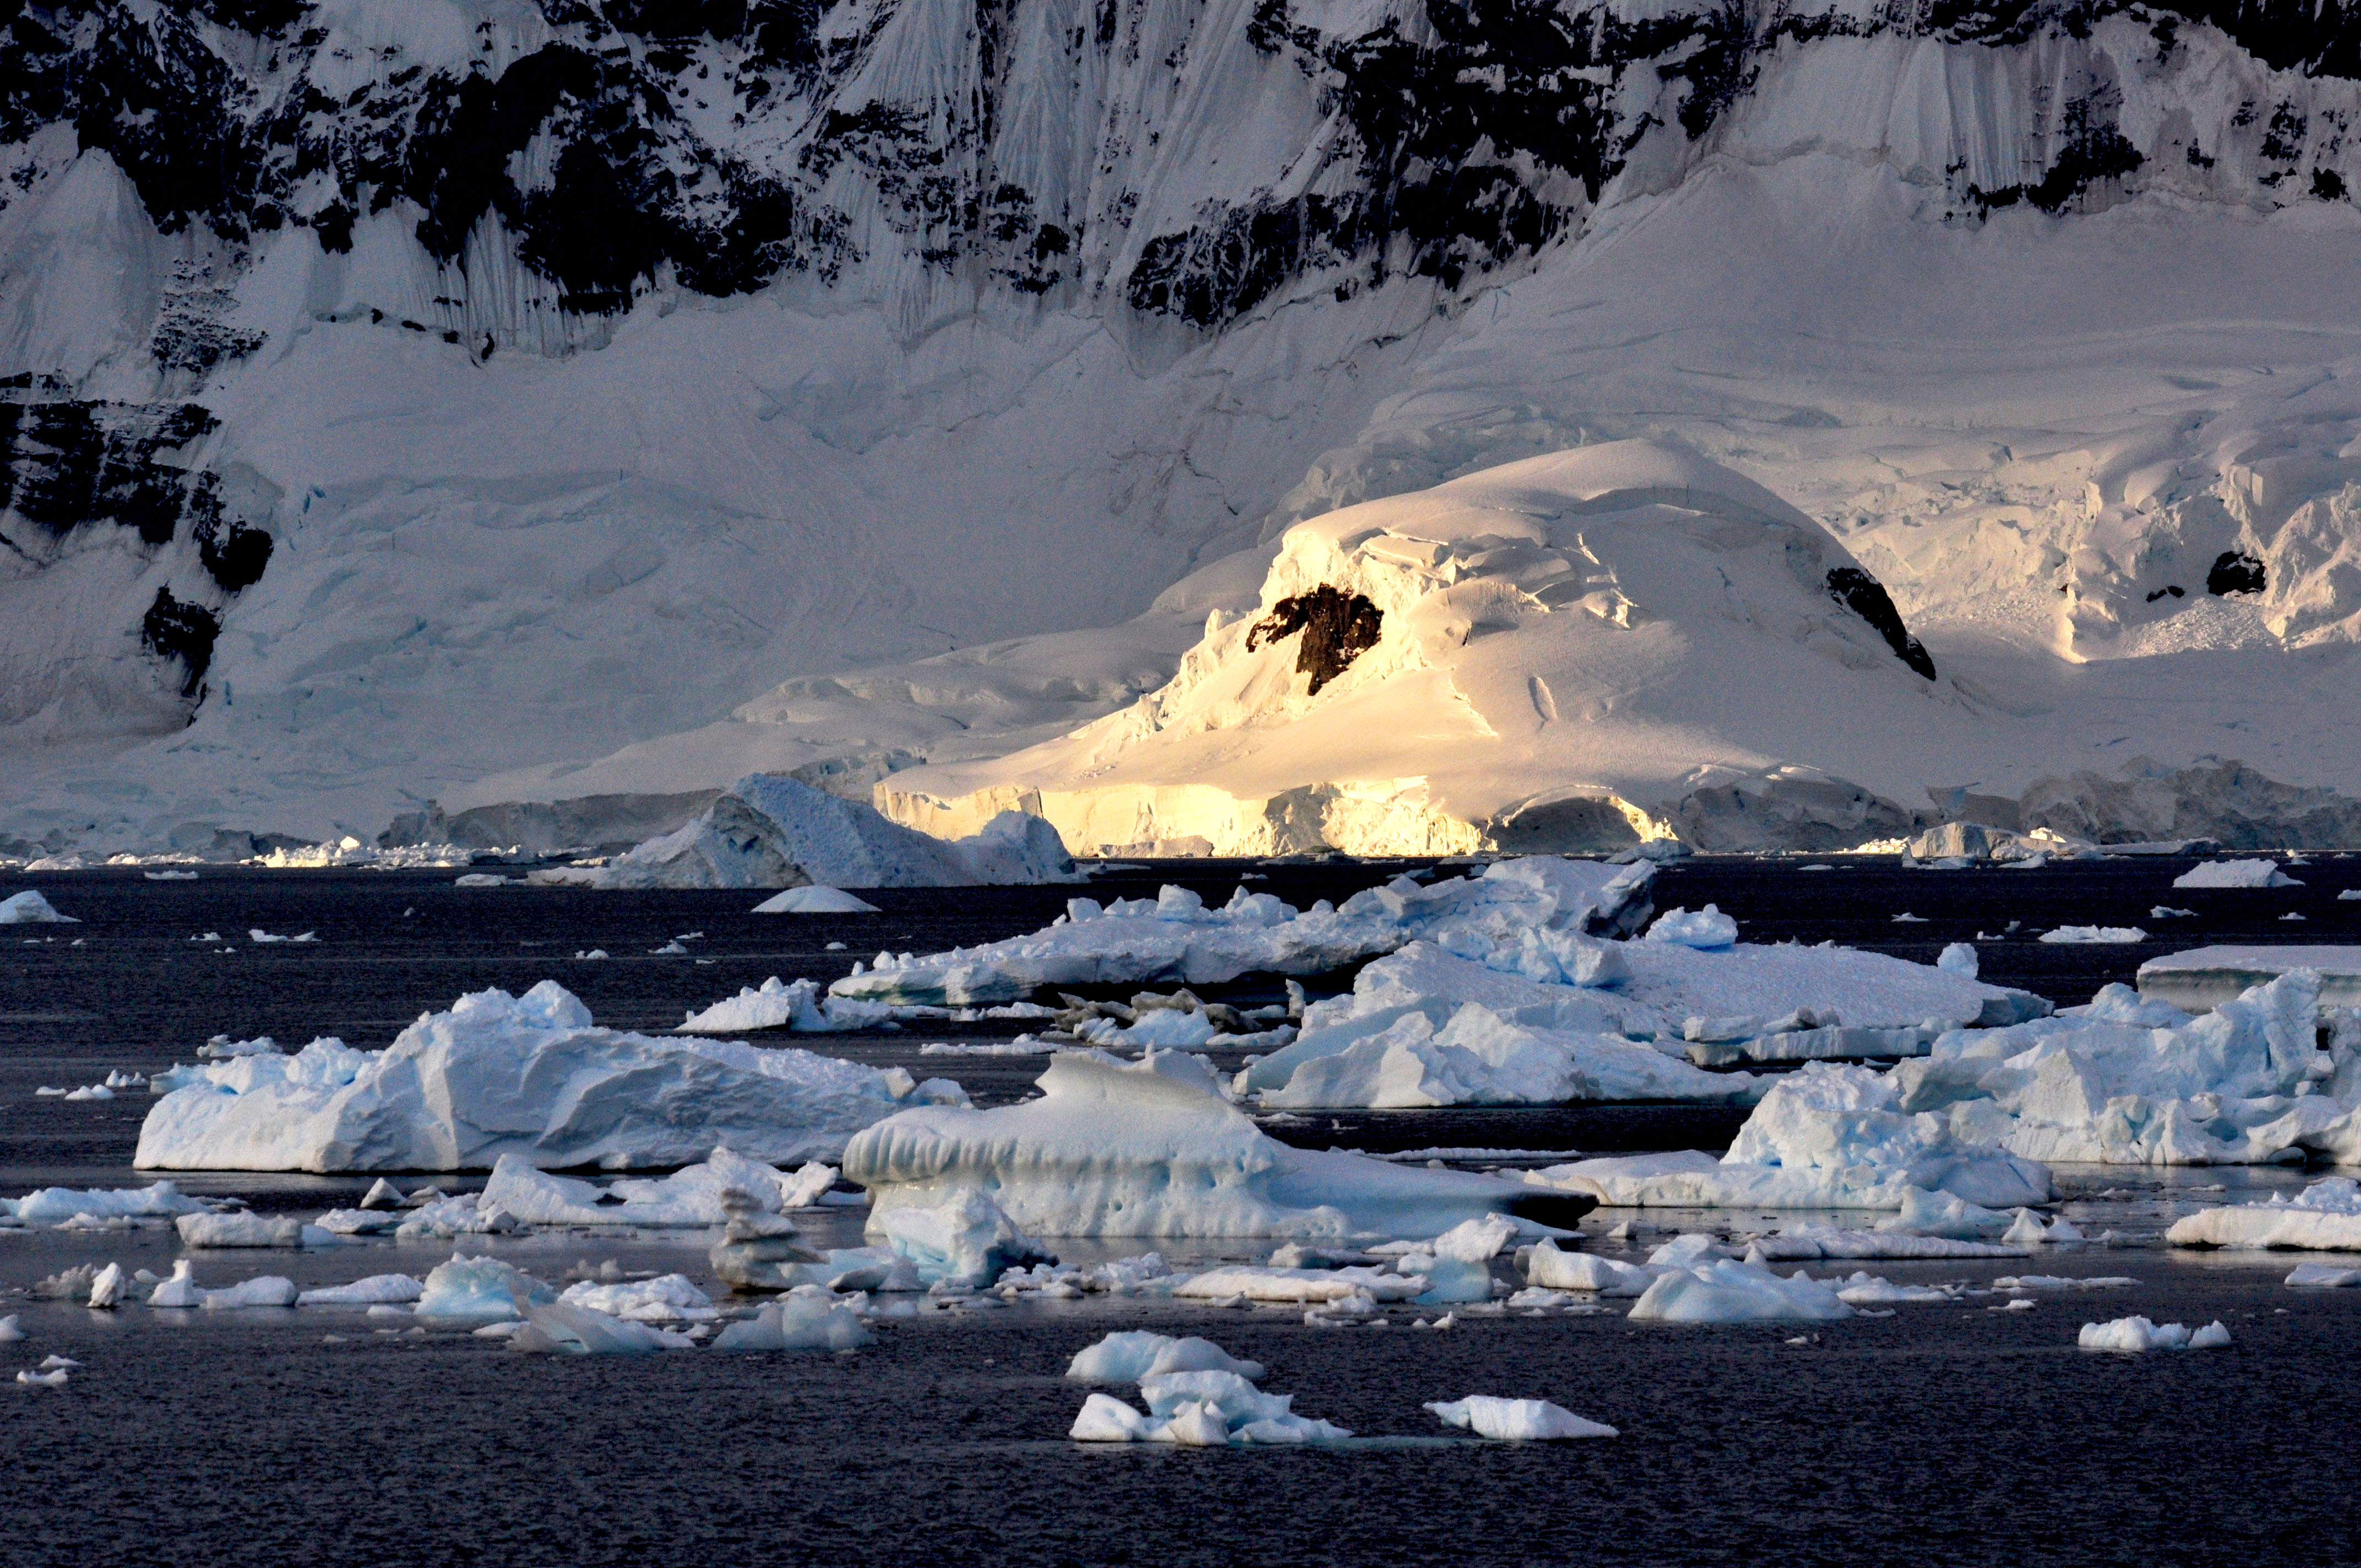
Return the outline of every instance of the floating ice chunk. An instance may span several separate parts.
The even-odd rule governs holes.
[[[820,1350],[849,1351],[872,1343],[875,1336],[854,1308],[836,1302],[825,1288],[803,1285],[764,1306],[755,1318],[730,1324],[714,1341],[714,1349],[732,1352]]]
[[[382,1052],[359,1052],[333,1040],[315,1041],[295,1056],[251,1056],[203,1069],[204,1080],[158,1100],[142,1128],[137,1163],[155,1168],[335,1170],[486,1168],[507,1152],[543,1165],[675,1166],[701,1160],[719,1145],[781,1164],[832,1156],[851,1134],[900,1108],[884,1073],[836,1058],[696,1037],[655,1037],[594,1027],[588,1008],[555,982],[544,981],[521,998],[495,990],[463,995],[450,1011],[420,1018]]]
[[[1857,1272],[1846,1279],[1829,1281],[1840,1300],[1853,1307],[1878,1306],[1898,1303],[1949,1303],[1959,1299],[1957,1292],[1934,1286],[1896,1285],[1881,1277]]]
[[[2275,861],[2260,859],[2204,862],[2178,876],[2171,885],[2176,888],[2228,889],[2252,889],[2277,888],[2303,885],[2300,881],[2287,877]]]
[[[1295,1445],[1339,1443],[1352,1435],[1345,1428],[1293,1414],[1290,1396],[1264,1394],[1235,1372],[1213,1370],[1155,1375],[1142,1381],[1142,1393],[1152,1408],[1149,1417],[1108,1394],[1089,1394],[1069,1434],[1074,1441],[1166,1442],[1188,1446],[1224,1446],[1232,1443]]]
[[[39,891],[27,890],[0,901],[0,925],[80,923],[75,917],[64,916],[56,910]]]
[[[2346,1251],[2361,1251],[2361,1184],[2351,1178],[2334,1177],[2314,1183],[2291,1201],[2275,1194],[2268,1201],[2252,1204],[2206,1209],[2176,1221],[2167,1233],[2167,1242],[2172,1245]]]
[[[259,945],[291,943],[300,944],[316,942],[316,933],[308,931],[293,936],[271,933],[264,929],[257,927],[248,929],[249,942]]]
[[[846,1149],[844,1175],[872,1190],[873,1216],[895,1207],[930,1208],[965,1189],[985,1190],[1021,1230],[1040,1236],[1146,1235],[1161,1237],[1431,1235],[1485,1212],[1512,1211],[1529,1190],[1500,1179],[1402,1167],[1343,1152],[1294,1149],[1270,1139],[1225,1100],[1198,1058],[1159,1051],[1133,1065],[1077,1053],[1054,1056],[1038,1080],[1043,1098],[988,1111],[927,1109],[908,1111],[855,1137]]]
[[[1966,1201],[1951,1192],[1932,1192],[1914,1187],[1905,1190],[1897,1214],[1877,1223],[1877,1230],[1923,1236],[1974,1240],[2003,1231],[2009,1223],[2009,1215]]]
[[[1850,1317],[1853,1311],[1832,1289],[1801,1273],[1784,1279],[1767,1269],[1730,1259],[1719,1259],[1693,1267],[1676,1268],[1658,1276],[1628,1313],[1631,1320],[1680,1322],[1721,1322],[1785,1321],[1833,1321]]]
[[[121,1217],[166,1219],[206,1211],[207,1204],[183,1194],[170,1181],[159,1181],[142,1189],[89,1190],[49,1188],[36,1190],[20,1199],[0,1199],[0,1214],[27,1224],[60,1223],[83,1214],[103,1218]]]
[[[1646,941],[1677,945],[1701,950],[1727,949],[1737,944],[1738,926],[1734,918],[1721,914],[1716,905],[1709,904],[1693,914],[1678,906],[1658,917],[1646,932]]]
[[[522,1307],[549,1304],[556,1300],[556,1293],[544,1282],[506,1262],[490,1256],[456,1255],[429,1272],[415,1309],[419,1317],[460,1320],[504,1320],[522,1317]]]
[[[195,1308],[203,1305],[204,1291],[192,1281],[192,1261],[185,1256],[175,1260],[171,1277],[159,1283],[148,1294],[146,1304],[153,1308]]]
[[[211,1248],[278,1248],[302,1245],[303,1224],[292,1216],[276,1216],[242,1212],[181,1214],[175,1223],[182,1245]]]
[[[1179,1372],[1221,1371],[1253,1381],[1265,1376],[1260,1363],[1235,1358],[1209,1341],[1199,1337],[1176,1338],[1147,1331],[1113,1331],[1096,1343],[1074,1354],[1065,1375],[1071,1380],[1095,1383],[1137,1383],[1148,1376]]]
[[[198,880],[199,874],[196,871],[176,870],[143,872],[144,880],[157,882],[187,881]]]
[[[1815,1222],[1797,1222],[1782,1226],[1776,1233],[1753,1239],[1748,1245],[1749,1259],[1763,1261],[1834,1260],[1888,1260],[2021,1256],[2024,1252],[2017,1246],[1943,1235],[1924,1235],[1894,1231],[1847,1229]]]
[[[19,1370],[16,1376],[16,1382],[23,1385],[58,1388],[65,1387],[70,1379],[70,1372],[61,1368],[51,1372],[45,1373],[30,1370]]]
[[[1946,946],[1938,959],[1936,966],[1946,971],[1969,980],[1976,980],[1979,974],[1979,960],[1977,951],[1973,945],[1962,942],[1955,942]]]
[[[109,1262],[93,1278],[87,1305],[93,1309],[109,1309],[121,1305],[126,1290],[126,1277],[118,1263]]]
[[[2061,944],[2128,945],[2146,941],[2147,935],[2142,928],[2091,926],[2062,926],[2045,932],[2037,938],[2042,944]]]
[[[2077,1337],[2080,1349],[2134,1354],[2161,1349],[2194,1349],[2221,1347],[2232,1343],[2230,1332],[2219,1320],[2193,1332],[2181,1323],[2156,1324],[2144,1316],[2133,1316],[2101,1323],[2085,1323]]]
[[[0,1343],[18,1343],[26,1337],[20,1326],[20,1317],[15,1313],[0,1318]]]
[[[1527,1256],[1526,1277],[1533,1286],[1560,1290],[1580,1291],[1608,1297],[1639,1297],[1654,1278],[1654,1271],[1595,1255],[1560,1250],[1553,1240],[1544,1238]]]
[[[2009,1245],[2020,1246],[2041,1244],[2048,1240],[2048,1232],[2038,1217],[2028,1209],[2019,1209],[2014,1222],[2007,1227],[2001,1239]]]
[[[1088,1395],[1068,1434],[1072,1441],[1091,1442],[1126,1442],[1153,1441],[1150,1434],[1155,1424],[1133,1406],[1106,1394],[1093,1393]]]
[[[657,1324],[717,1321],[720,1315],[709,1298],[686,1277],[676,1273],[647,1279],[616,1283],[577,1282],[559,1294],[560,1302],[633,1321]]]
[[[110,1101],[115,1098],[115,1091],[103,1084],[76,1087],[62,1097],[69,1102],[83,1102]]]
[[[706,1160],[658,1179],[620,1179],[605,1186],[537,1170],[519,1154],[502,1154],[477,1202],[480,1211],[502,1210],[525,1223],[578,1226],[690,1227],[723,1223],[730,1216],[723,1194],[736,1190],[755,1209],[769,1213],[789,1206],[790,1196],[810,1202],[808,1176],[792,1176],[761,1161],[746,1158],[721,1146]],[[827,1172],[819,1190],[834,1179],[831,1168],[816,1163],[806,1169],[813,1174]]]
[[[491,888],[508,885],[514,880],[500,874],[472,872],[462,874],[455,879],[455,887],[475,889]]]
[[[298,1302],[300,1294],[293,1283],[283,1277],[261,1276],[244,1280],[225,1288],[204,1290],[200,1306],[206,1310],[223,1310],[291,1307]]]
[[[895,1251],[912,1260],[927,1280],[977,1286],[994,1282],[1006,1268],[1022,1266],[1051,1256],[1038,1242],[1024,1234],[1004,1210],[980,1189],[970,1188],[947,1194],[939,1201],[925,1205],[880,1200],[872,1209],[867,1227],[870,1234],[883,1235]]]
[[[1265,1394],[1237,1372],[1218,1369],[1153,1373],[1138,1380],[1141,1393],[1154,1417],[1167,1418],[1190,1404],[1213,1408],[1223,1419],[1224,1427],[1249,1421],[1284,1418],[1290,1414],[1291,1396]]]
[[[1905,1113],[1894,1078],[1861,1068],[1811,1062],[1773,1085],[1719,1163],[1695,1153],[1575,1163],[1526,1173],[1530,1184],[1592,1193],[1607,1203],[1691,1207],[1900,1209],[1911,1189],[1948,1193],[1983,1207],[2018,1206],[2047,1201],[2051,1189],[2047,1168],[1997,1147],[1957,1139],[1940,1117]]]
[[[648,1325],[618,1319],[597,1311],[561,1303],[533,1305],[524,1312],[522,1326],[505,1341],[509,1348],[519,1353],[564,1355],[640,1354],[652,1354],[670,1347],[672,1337]],[[693,1342],[679,1340],[683,1347]]]
[[[1428,1402],[1422,1407],[1449,1424],[1488,1439],[1509,1441],[1550,1441],[1618,1436],[1618,1429],[1579,1417],[1555,1404],[1544,1400],[1471,1395],[1459,1400]]]
[[[406,1201],[404,1195],[386,1179],[379,1178],[371,1185],[358,1205],[362,1210],[398,1209],[403,1206]]]
[[[1481,1263],[1498,1255],[1521,1231],[1516,1222],[1503,1214],[1492,1213],[1466,1221],[1435,1237],[1427,1250],[1439,1258],[1449,1258],[1469,1263]]]
[[[299,1306],[328,1305],[337,1306],[412,1303],[421,1299],[424,1292],[423,1283],[409,1275],[397,1273],[370,1276],[345,1285],[303,1290],[296,1299]]]
[[[805,978],[785,983],[773,975],[759,988],[742,988],[739,994],[686,1014],[681,1030],[718,1034],[784,1028],[801,1033],[837,1032],[873,1026],[890,1019],[893,1010],[887,1004],[820,995],[818,982]]]
[[[2195,917],[2197,911],[2159,905],[2152,907],[2149,913],[2151,919],[2187,918]]]
[[[2139,1280],[2127,1277],[2077,1277],[2026,1275],[1997,1277],[1993,1282],[1993,1288],[2006,1290],[2114,1288],[2138,1286]]]
[[[1191,1276],[1172,1288],[1177,1298],[1218,1300],[1239,1296],[1250,1300],[1300,1303],[1334,1303],[1362,1296],[1379,1302],[1414,1299],[1427,1289],[1427,1277],[1368,1267],[1349,1267],[1334,1270],[1234,1265],[1218,1266]]]
[[[879,913],[878,907],[841,889],[819,884],[815,884],[785,890],[753,906],[752,914],[849,914]]]
[[[2333,1288],[2361,1286],[2361,1268],[2344,1268],[2314,1264],[2300,1264],[2283,1280],[2288,1287]]]

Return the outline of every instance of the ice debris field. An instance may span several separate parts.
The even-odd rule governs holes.
[[[374,1049],[214,1037],[191,1064],[85,1087],[149,1098],[136,1159],[149,1171],[383,1173],[344,1202],[304,1210],[177,1185],[36,1189],[0,1201],[0,1246],[126,1247],[158,1234],[175,1253],[165,1268],[94,1255],[24,1283],[0,1338],[15,1344],[49,1309],[320,1324],[323,1335],[435,1332],[542,1358],[764,1352],[862,1355],[914,1324],[1012,1310],[1270,1315],[1308,1331],[1461,1332],[1491,1321],[1617,1317],[1646,1331],[1785,1324],[1792,1345],[1898,1313],[1940,1309],[2024,1314],[2063,1347],[2120,1354],[2234,1346],[2232,1329],[2144,1314],[2139,1260],[2361,1252],[2355,1178],[2330,1173],[2152,1217],[2104,1202],[2092,1170],[2361,1164],[2361,1023],[2334,991],[2349,948],[2200,948],[2070,1008],[1980,980],[1975,944],[1949,943],[1932,965],[1827,944],[1757,943],[1719,907],[1654,909],[1654,866],[1533,857],[1386,883],[1303,909],[1243,883],[1224,904],[1169,885],[1153,898],[1075,899],[1046,929],[952,951],[879,954],[831,983],[775,979],[685,1010],[674,1033],[608,1029],[560,981],[467,993]],[[1203,1335],[1100,1324],[1071,1354],[1073,1442],[1234,1449],[1614,1438],[1629,1417],[1499,1370],[1488,1391],[1407,1403],[1384,1432],[1358,1431],[1268,1387],[1265,1368],[1224,1351],[1214,1315]],[[1471,1148],[1420,1160],[1279,1141],[1268,1127],[1308,1112],[1422,1112],[1576,1104],[1726,1105],[1744,1119],[1726,1148],[1580,1157]],[[981,1107],[959,1085],[809,1048],[889,1027],[951,1018],[999,1024],[1042,1061],[1029,1097]],[[557,1240],[665,1249],[664,1269],[542,1263]],[[2331,1259],[2283,1273],[2290,1299],[2328,1300],[2361,1276]],[[27,1358],[17,1383],[68,1397],[88,1368]],[[1279,1004],[1224,1003],[1222,989],[1246,977],[1285,989]],[[2059,1304],[2103,1295],[2120,1310],[2068,1322]],[[811,910],[851,914],[849,897],[811,883]]]

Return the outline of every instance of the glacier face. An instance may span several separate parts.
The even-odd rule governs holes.
[[[763,766],[838,767],[846,778],[1009,749],[1121,707],[1170,677],[1207,612],[1246,609],[1286,523],[1536,453],[1631,435],[1681,442],[1796,502],[1877,576],[1942,669],[1995,712],[2063,715],[1996,739],[1982,768],[1997,787],[2150,752],[2166,771],[2232,757],[2299,787],[2349,784],[2353,762],[2317,718],[2345,701],[2357,630],[2350,298],[2358,22],[2299,6],[1213,3],[628,3],[624,0],[111,0],[15,7],[0,44],[0,748],[15,781],[0,844],[208,842],[217,827],[371,832],[418,804],[694,793]],[[2208,593],[2225,559],[2259,567],[2258,595]]]

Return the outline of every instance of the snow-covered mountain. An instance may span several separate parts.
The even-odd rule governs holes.
[[[2361,19],[2313,6],[1322,3],[789,0],[110,0],[9,6],[0,49],[0,845],[232,845],[244,834],[519,821],[512,801],[564,801],[565,836],[686,814],[750,767],[798,767],[853,792],[908,763],[967,763],[1050,738],[1161,686],[1215,613],[1257,611],[1288,524],[1550,451],[1642,436],[1734,471],[1802,510],[1882,584],[1976,727],[1872,783],[1806,726],[1784,748],[1706,735],[1686,762],[1817,769],[1909,815],[2038,788],[2122,827],[2246,790],[2239,811],[2352,825],[2361,777],[2348,728],[2361,601],[2361,420],[2351,305],[2361,273]],[[1666,821],[1722,775],[1676,775],[1638,808]]]

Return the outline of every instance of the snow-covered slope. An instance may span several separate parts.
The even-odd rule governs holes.
[[[1882,579],[1959,699],[2033,716],[2019,748],[1918,783],[2021,791],[2045,775],[2087,808],[2144,752],[2143,810],[2224,789],[2210,756],[2295,787],[2350,789],[2356,770],[2326,724],[2353,687],[2352,328],[2358,50],[2344,13],[2285,7],[1707,5],[1011,0],[981,9],[916,0],[642,5],[624,0],[79,0],[22,7],[0,36],[0,842],[212,843],[216,828],[376,832],[398,813],[588,796],[682,796],[680,817],[750,768],[807,768],[853,791],[906,762],[970,759],[1121,707],[1162,678],[1218,603],[1130,622],[1183,575],[1332,508],[1600,439],[1669,436],[1794,502]],[[1748,748],[1717,733],[1690,761]]]

